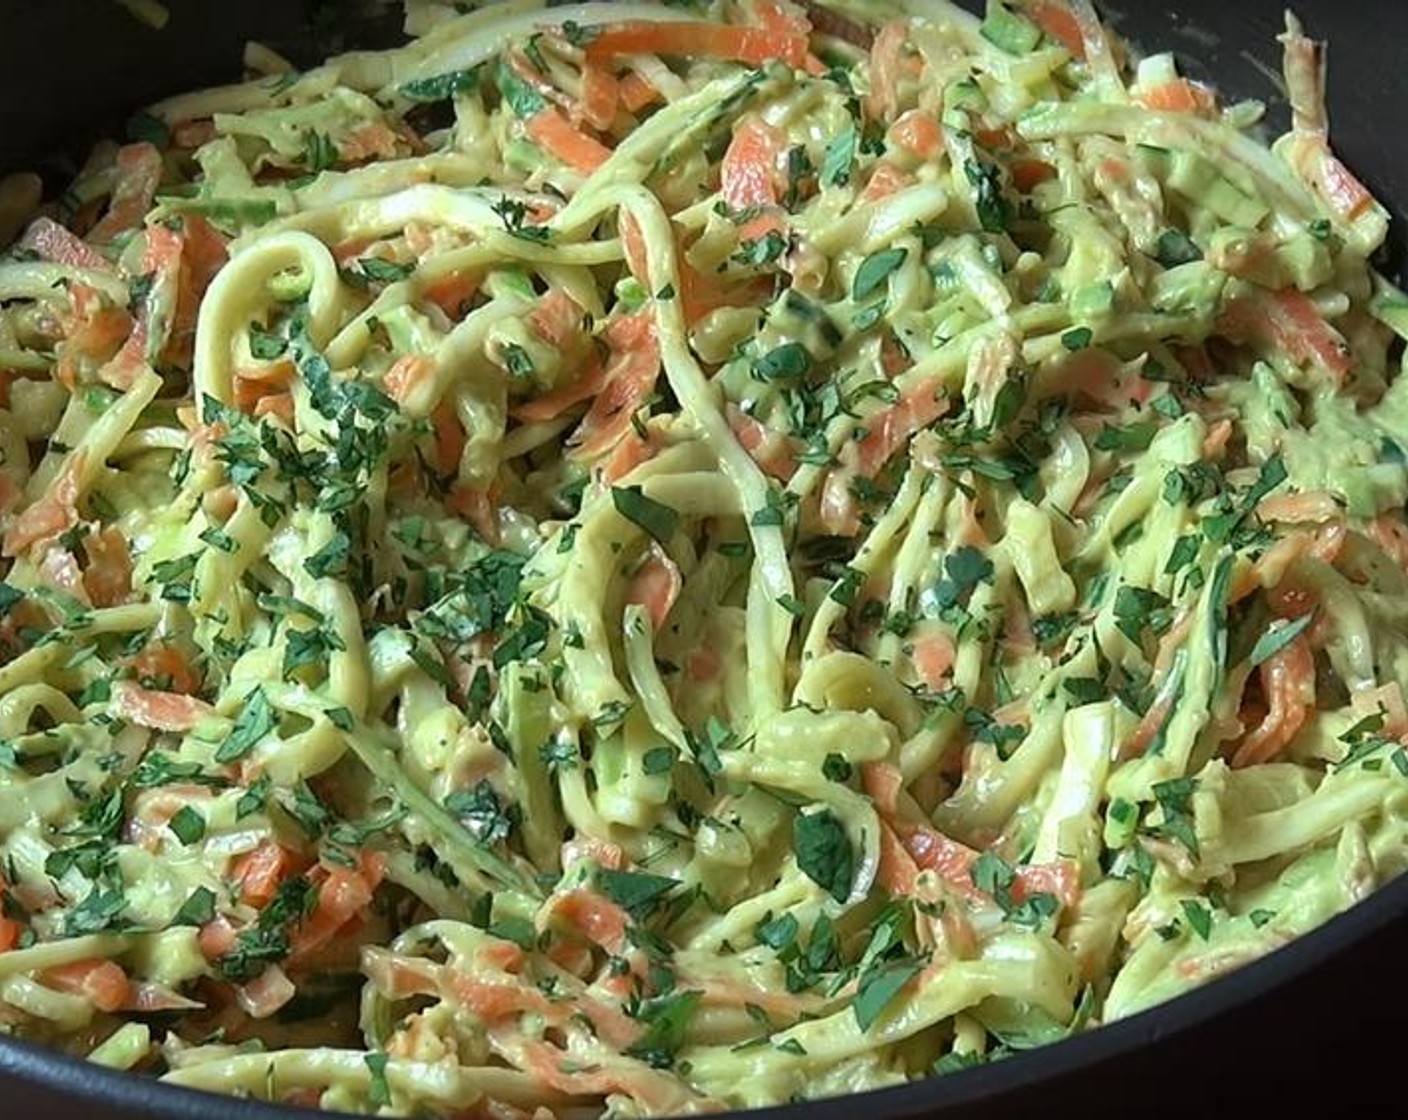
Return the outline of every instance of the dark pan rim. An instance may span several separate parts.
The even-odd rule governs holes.
[[[859,1104],[876,1118],[931,1116],[945,1109],[973,1104],[1089,1068],[1168,1038],[1249,1003],[1341,955],[1351,947],[1408,916],[1408,875],[1401,876],[1314,930],[1217,980],[1115,1023],[987,1065],[900,1086],[727,1115],[759,1120],[853,1120]],[[152,1120],[285,1120],[294,1115],[334,1115],[230,1097],[167,1084],[139,1075],[111,1070],[43,1047],[0,1036],[0,1086],[7,1077],[100,1106],[116,1106]]]

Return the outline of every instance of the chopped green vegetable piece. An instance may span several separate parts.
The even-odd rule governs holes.
[[[181,807],[170,819],[168,823],[169,828],[183,844],[188,845],[198,842],[204,836],[206,828],[205,818],[193,806],[187,805]]]
[[[612,501],[618,513],[639,527],[661,544],[668,544],[677,530],[679,518],[677,511],[646,496],[639,486],[631,487],[612,487]]]
[[[1312,611],[1291,621],[1274,626],[1261,635],[1253,648],[1249,658],[1250,665],[1254,668],[1273,657],[1289,645],[1313,623],[1316,612]]]
[[[869,1030],[886,1008],[894,1002],[906,986],[922,971],[923,962],[915,960],[898,960],[871,970],[861,978],[852,1006],[857,1025],[861,1031]]]
[[[793,341],[782,344],[752,362],[752,371],[754,376],[765,381],[793,381],[802,378],[809,372],[812,362],[810,353],[802,343]]]
[[[907,249],[898,247],[877,252],[866,257],[858,268],[853,280],[852,289],[852,299],[858,303],[875,292],[887,281],[888,277],[902,265],[908,253]]]
[[[452,71],[426,78],[410,80],[399,86],[398,91],[404,96],[412,100],[427,102],[446,100],[457,94],[476,88],[482,75],[482,67],[476,66],[467,69]]]
[[[800,869],[840,904],[849,898],[854,877],[855,859],[851,842],[840,820],[829,809],[816,812],[799,814],[793,823],[793,848]]]
[[[1187,234],[1177,229],[1167,229],[1160,234],[1157,240],[1154,255],[1159,264],[1168,269],[1203,259],[1203,253]]]

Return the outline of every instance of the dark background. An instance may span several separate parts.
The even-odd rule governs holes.
[[[960,1077],[968,1091],[950,1095],[943,1116],[1005,1120],[1036,1115],[1181,1119],[1309,1108],[1362,1109],[1366,1116],[1408,1115],[1408,1093],[1401,1086],[1408,1022],[1408,884],[1402,880],[1326,930],[1201,993],[1130,1023],[1119,1046],[1094,1034],[1042,1054]],[[167,0],[172,20],[162,32],[141,25],[110,0],[0,0],[0,169],[35,168],[60,187],[89,138],[116,131],[133,108],[167,93],[237,79],[243,40],[257,37],[304,64],[343,46],[389,41],[399,23],[372,0],[237,0],[231,3]],[[1294,5],[1312,35],[1329,39],[1332,132],[1339,154],[1401,218],[1408,202],[1408,75],[1400,54],[1408,41],[1408,1],[1300,0]],[[1107,12],[1124,35],[1147,49],[1175,49],[1193,77],[1215,78],[1224,96],[1255,97],[1273,103],[1273,124],[1285,121],[1275,86],[1254,58],[1278,71],[1282,0],[1183,0],[1168,6],[1143,0],[1118,0]],[[222,1102],[176,1098],[0,1042],[0,1119],[88,1120],[179,1115],[215,1118],[253,1116],[255,1111]],[[907,1092],[826,1105],[827,1120],[930,1112],[934,1101]],[[1398,273],[1404,244],[1401,220],[1385,268]],[[1054,1068],[1078,1063],[1076,1071],[1049,1077]],[[1005,1087],[1014,1077],[1029,1083],[1013,1092]],[[109,1106],[116,1085],[126,1104]]]

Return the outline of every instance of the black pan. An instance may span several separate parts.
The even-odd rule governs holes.
[[[1033,1116],[1174,1118],[1299,1111],[1311,1101],[1388,1116],[1404,1106],[1399,1076],[1408,1010],[1408,884],[1407,874],[1314,933],[1204,988],[1105,1028],[987,1066],[904,1087],[754,1113],[756,1120],[898,1120],[938,1115],[946,1120],[1011,1120]],[[116,130],[129,111],[167,93],[235,79],[243,40],[256,37],[305,64],[344,46],[391,42],[397,26],[373,0],[246,0],[218,5],[201,0],[166,0],[171,22],[159,33],[136,22],[111,0],[0,0],[0,171],[34,167],[60,187],[89,139]],[[1329,94],[1333,140],[1342,157],[1393,210],[1397,224],[1382,267],[1398,274],[1408,242],[1408,75],[1400,56],[1408,37],[1408,4],[1400,0],[1291,0],[1312,34],[1331,41]],[[301,1113],[161,1085],[0,1038],[0,1120],[285,1120]],[[1283,127],[1286,112],[1269,73],[1280,68],[1276,36],[1286,0],[1115,0],[1106,13],[1125,36],[1145,49],[1175,49],[1190,74],[1215,82],[1226,96],[1262,98],[1272,106],[1272,127]]]

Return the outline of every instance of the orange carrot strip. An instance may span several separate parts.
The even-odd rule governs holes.
[[[596,63],[623,56],[646,54],[720,58],[758,66],[775,59],[799,68],[808,65],[808,39],[799,35],[778,35],[766,29],[694,21],[662,23],[643,21],[627,21],[603,26],[599,34],[587,44],[585,50],[588,61]]]
[[[130,981],[125,971],[115,962],[103,959],[89,959],[77,961],[47,969],[41,975],[41,979],[47,987],[86,998],[97,1010],[110,1013],[121,1009],[127,1001],[130,989]]]
[[[636,113],[660,99],[660,93],[652,84],[637,72],[631,71],[619,78],[619,95],[623,106],[631,113]]]
[[[611,156],[611,150],[595,139],[575,128],[561,112],[550,106],[541,110],[528,120],[526,128],[529,136],[544,149],[569,166],[588,174],[600,167]]]
[[[119,149],[116,158],[116,181],[106,214],[87,234],[94,242],[105,242],[126,231],[140,227],[151,205],[162,175],[163,167],[161,154],[153,144],[143,142],[126,145]]]
[[[1216,109],[1216,97],[1211,89],[1182,77],[1178,77],[1146,89],[1135,95],[1135,100],[1147,108],[1160,111],[1194,113],[1209,113]]]
[[[1265,661],[1260,668],[1260,679],[1269,707],[1264,719],[1240,743],[1233,755],[1232,766],[1241,767],[1266,762],[1275,757],[1291,742],[1307,720],[1315,702],[1315,669],[1313,653],[1305,635],[1301,634]]]
[[[262,907],[274,898],[281,883],[296,871],[300,861],[294,852],[272,840],[264,840],[255,848],[237,858],[231,868],[231,879],[237,890],[240,901],[251,906]]]
[[[1063,0],[1029,0],[1026,6],[1026,12],[1048,37],[1062,46],[1076,59],[1085,59],[1085,46],[1080,24]]]

